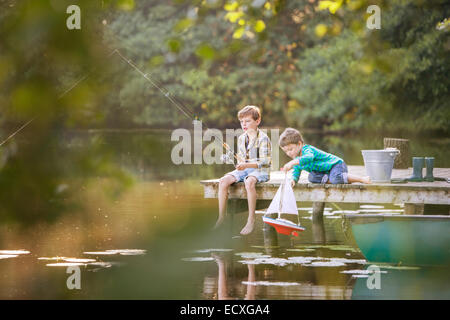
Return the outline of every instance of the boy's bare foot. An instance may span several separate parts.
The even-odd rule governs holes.
[[[224,264],[223,257],[215,253],[211,253],[212,258],[213,258],[218,265],[223,264]]]
[[[255,222],[254,219],[248,220],[247,223],[241,231],[240,234],[245,235],[246,235],[250,234],[253,230]]]
[[[361,178],[361,182],[367,184],[372,184],[372,182],[369,176],[365,176]]]
[[[214,225],[213,230],[216,229],[221,225],[222,225],[223,221],[224,221],[224,217],[219,217],[217,221],[216,222],[215,227]]]

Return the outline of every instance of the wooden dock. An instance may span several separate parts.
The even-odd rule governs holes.
[[[307,181],[308,172],[302,171],[299,181],[294,188],[294,193],[297,201],[310,201],[315,203],[314,207],[318,207],[317,212],[323,211],[323,204],[327,202],[368,203],[386,203],[405,204],[405,214],[424,214],[424,205],[450,205],[449,192],[450,184],[445,181],[394,183],[372,184],[368,185],[359,183],[334,185],[330,184],[323,185],[319,184],[312,184]],[[274,197],[276,192],[284,178],[284,173],[280,171],[273,171],[268,182],[257,184],[256,190],[258,202],[264,206]],[[218,194],[218,179],[200,181],[204,188],[204,198],[217,198]],[[229,192],[229,200],[240,199],[246,199],[246,191],[243,183],[239,183],[230,187]],[[393,169],[391,178],[408,178],[412,173],[412,168],[407,169]],[[450,168],[435,168],[433,172],[435,177],[441,177],[445,178],[450,177]],[[349,173],[360,175],[366,175],[364,166],[348,166]]]

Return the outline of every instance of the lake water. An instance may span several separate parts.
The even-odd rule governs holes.
[[[450,299],[450,287],[447,268],[429,268],[410,266],[379,266],[381,287],[370,289],[373,279],[367,270],[371,266],[358,249],[342,218],[343,213],[402,213],[402,205],[384,204],[380,205],[327,203],[323,221],[311,221],[311,203],[299,203],[299,222],[307,229],[297,237],[280,236],[271,228],[264,225],[259,212],[254,233],[247,237],[238,236],[247,216],[245,212],[230,216],[220,230],[211,230],[217,216],[217,199],[205,199],[199,180],[216,178],[233,169],[231,165],[173,165],[170,160],[171,143],[169,131],[154,132],[114,133],[89,132],[68,134],[61,138],[73,147],[94,136],[114,152],[112,161],[134,177],[134,184],[119,194],[106,194],[112,182],[105,178],[92,179],[76,194],[83,206],[62,216],[52,223],[42,223],[26,228],[17,224],[0,226],[0,299],[7,299],[241,299]],[[382,148],[382,141],[375,141],[369,137],[327,137],[306,134],[307,141],[343,157],[350,165],[362,165],[361,149]],[[436,167],[449,167],[449,140],[423,138],[411,142],[412,155],[436,156]],[[68,289],[77,283],[73,276],[79,267],[79,289]],[[288,160],[281,154],[280,164]],[[295,216],[286,217],[295,221]]]

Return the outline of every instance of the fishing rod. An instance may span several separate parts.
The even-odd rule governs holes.
[[[14,132],[9,136],[2,142],[0,143],[0,147],[15,136],[15,135],[27,126],[33,121],[34,121],[35,118],[33,118],[30,120],[19,128],[19,129]]]
[[[116,47],[107,57],[108,58],[115,54],[119,55],[121,59],[126,62],[157,89],[170,101],[188,118],[193,121],[200,121],[196,115],[188,107],[177,101],[177,99],[167,90],[162,86],[157,84],[149,75],[148,73],[145,73],[138,68],[136,64],[133,63],[131,59],[127,59]],[[74,88],[80,83],[89,77],[93,72],[97,68],[95,68],[75,82],[65,91],[60,95],[58,99],[60,99]],[[230,153],[239,162],[243,162],[246,160],[242,158],[234,152],[227,143],[220,139],[221,144],[228,152],[223,156],[229,157]],[[0,147],[5,143],[30,124],[35,118],[33,118],[17,130],[11,135],[7,139],[0,143]],[[109,33],[120,42],[118,43],[123,43],[113,32]],[[246,161],[256,160],[257,159],[250,159]],[[204,126],[208,129],[206,125]]]
[[[142,76],[156,88],[170,101],[188,118],[193,121],[200,121],[198,117],[187,107],[183,105],[174,99],[173,95],[166,89],[162,86],[157,85],[155,81],[150,77],[148,73],[144,73],[142,70],[137,67],[135,63],[133,63],[131,59],[127,59],[117,48],[115,51],[120,57],[123,60],[139,73]],[[225,156],[232,154],[235,159],[239,162],[244,162],[245,159],[241,159],[241,157],[232,150],[229,145],[219,138],[222,145],[228,152]],[[206,129],[209,129],[207,125],[205,125]],[[257,160],[256,159],[248,159],[251,160]]]
[[[186,106],[182,103],[177,100],[170,92],[161,85],[156,84],[156,82],[149,74],[144,72],[138,68],[136,64],[126,57],[116,48],[113,53],[117,53],[120,57],[123,60],[139,73],[142,76],[156,88],[170,101],[190,120],[193,122],[196,121],[200,121],[196,115]],[[223,156],[227,157],[230,153],[239,162],[243,162],[244,159],[238,159],[240,158],[230,147],[230,146],[221,139],[222,148],[223,146],[228,152]],[[113,32],[108,33],[121,45],[125,42]],[[136,52],[128,46],[126,49],[132,52]],[[206,129],[209,128],[205,125]]]
[[[59,100],[76,87],[80,83],[88,78],[97,68],[98,67],[94,67],[92,70],[82,77],[76,81],[69,87],[58,96],[57,100]],[[4,140],[0,143],[0,147],[2,146],[11,139],[18,133],[28,126],[33,121],[38,117],[34,117],[27,122],[23,125],[17,130],[15,131]],[[115,53],[116,49],[114,50],[106,56],[107,60],[109,58]]]
[[[154,79],[147,73],[145,73],[140,69],[137,66],[132,60],[126,57],[116,48],[107,55],[107,59],[116,54],[129,65],[134,69],[152,85],[156,88],[171,102],[189,119],[193,121],[200,121],[198,117],[186,106],[181,103],[166,89],[162,85],[158,85]],[[261,158],[243,159],[231,149],[229,145],[219,138],[222,145],[228,152],[223,156],[228,157],[231,153],[235,159],[239,162],[252,161],[256,161]],[[58,96],[58,100],[63,97],[77,86],[83,81],[87,79],[97,68],[96,66],[89,72],[85,75],[76,81],[74,83]],[[35,117],[30,120],[23,125],[9,136],[5,140],[0,143],[0,147],[29,125],[32,122],[37,118]],[[204,126],[209,129],[207,125]]]

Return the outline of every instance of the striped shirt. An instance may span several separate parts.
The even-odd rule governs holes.
[[[258,169],[270,175],[271,159],[271,143],[269,137],[261,130],[257,129],[257,137],[250,141],[248,134],[244,133],[238,137],[238,145],[237,143],[238,150],[237,154],[239,158],[244,159],[248,163],[255,163],[258,165]]]
[[[313,146],[309,145],[303,145],[301,152],[301,156],[295,158],[299,160],[299,164],[293,167],[294,171],[293,172],[292,177],[295,182],[298,182],[302,169],[309,172],[313,171],[318,172],[329,172],[334,165],[338,163],[343,162],[343,159],[329,153],[323,151]]]

